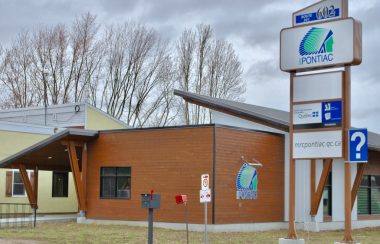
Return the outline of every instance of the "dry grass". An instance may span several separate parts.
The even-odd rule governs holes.
[[[19,240],[33,240],[33,243],[129,243],[147,243],[147,228],[115,225],[105,225],[66,223],[61,223],[57,224],[38,224],[35,229],[26,228],[14,229],[0,229],[0,243],[9,243],[10,240],[18,240],[13,243],[26,243]],[[259,244],[274,243],[278,243],[278,238],[287,236],[284,229],[279,231],[254,232],[246,233],[209,233],[209,243],[255,243]],[[332,231],[316,233],[310,233],[299,231],[299,237],[304,238],[307,243],[330,243],[341,240],[343,235],[343,231]],[[178,231],[156,228],[154,230],[154,243],[186,243],[186,235],[185,231]],[[380,228],[356,230],[353,231],[354,239],[363,243],[380,243]],[[201,232],[189,232],[190,243],[203,243],[204,234]]]

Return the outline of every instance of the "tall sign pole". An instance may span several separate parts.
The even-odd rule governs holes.
[[[351,65],[360,65],[362,58],[361,23],[352,18],[348,18],[348,0],[323,0],[293,13],[292,27],[281,30],[280,59],[280,69],[290,73],[290,116],[289,139],[290,144],[289,167],[289,219],[287,240],[280,239],[280,243],[291,243],[289,239],[297,239],[295,224],[296,187],[296,159],[312,160],[321,159],[331,160],[336,159],[344,159],[344,196],[345,232],[343,242],[352,242],[352,232],[351,215],[352,207],[351,172],[349,142],[354,140],[347,135],[351,125]],[[315,216],[318,210],[320,196],[316,195],[312,205],[311,215]],[[306,71],[317,71],[312,74],[302,73]],[[340,68],[339,72],[330,68]],[[299,244],[304,240],[294,240]],[[364,137],[363,131],[361,133],[359,137]],[[312,194],[316,194],[312,188]]]

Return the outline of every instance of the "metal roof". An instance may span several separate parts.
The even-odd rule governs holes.
[[[10,156],[0,161],[0,168],[4,167],[25,157],[30,154],[38,151],[52,144],[60,141],[64,138],[84,141],[88,141],[97,138],[98,134],[98,131],[88,130],[73,128],[68,128],[49,137],[33,145],[22,150],[17,153]]]
[[[218,111],[230,114],[238,117],[269,126],[282,129],[284,131],[289,131],[289,120],[290,122],[289,112],[260,106],[252,105],[244,103],[238,102],[206,96],[178,90],[174,90],[174,94],[183,98],[189,102],[212,109]],[[369,148],[373,150],[380,151],[380,135],[376,133],[368,131],[368,144]]]

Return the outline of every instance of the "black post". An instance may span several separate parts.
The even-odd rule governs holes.
[[[149,208],[149,216],[148,233],[148,244],[152,244],[153,242],[153,208]]]
[[[44,124],[46,127],[47,123],[47,84],[45,76],[46,76],[45,71],[44,69],[43,71],[43,75],[44,91],[44,100],[45,116],[45,122]]]

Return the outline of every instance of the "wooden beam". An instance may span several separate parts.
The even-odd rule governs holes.
[[[85,143],[86,142],[71,140],[67,140],[65,139],[60,141],[61,145],[67,146],[71,143],[72,143],[77,147],[83,147]]]
[[[82,181],[80,173],[78,160],[76,150],[75,142],[71,141],[70,141],[68,145],[68,150],[70,165],[74,180],[77,198],[80,210],[85,210],[84,196],[83,191]]]
[[[28,199],[30,204],[33,209],[37,209],[38,207],[34,192],[26,170],[26,168],[24,164],[19,164],[19,171],[22,178],[23,183],[27,194]]]
[[[35,198],[37,203],[38,201],[38,168],[37,165],[34,169],[34,176],[32,184]]]
[[[84,204],[85,212],[87,209],[86,210],[87,204],[86,205],[87,192],[87,185],[86,181],[87,177],[87,144],[86,142],[82,148],[82,162],[81,160],[82,166],[82,171],[81,176],[83,192]]]
[[[318,185],[316,192],[314,192],[313,201],[311,206],[310,215],[314,216],[317,214],[322,196],[323,195],[323,191],[325,187],[328,180],[328,177],[331,170],[332,166],[333,159],[324,159],[324,164],[323,169]]]
[[[357,165],[357,171],[355,179],[351,193],[351,212],[352,210],[354,205],[358,190],[359,190],[360,186],[364,174],[365,166],[366,168],[366,163],[360,163],[358,164]]]
[[[312,207],[313,202],[314,204],[314,199],[316,188],[316,178],[315,180],[316,172],[316,161],[315,159],[311,159],[310,164],[310,210]]]

